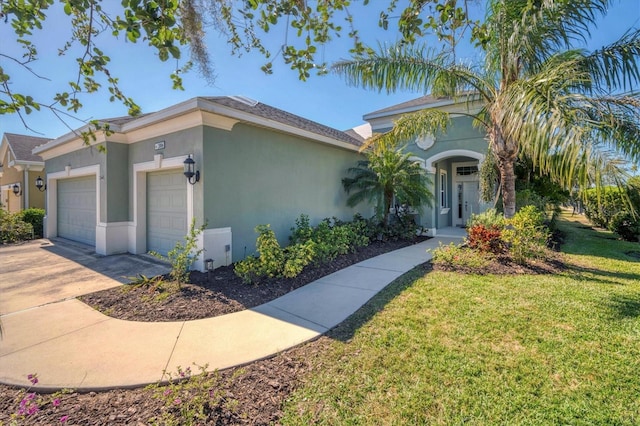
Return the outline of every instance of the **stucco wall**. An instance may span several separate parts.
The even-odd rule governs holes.
[[[204,162],[207,166],[203,169],[204,197],[204,216],[209,228],[231,227],[233,235],[233,261],[238,260],[255,252],[256,235],[254,229],[257,224],[270,224],[282,245],[287,244],[290,230],[298,216],[303,213],[310,216],[312,224],[317,224],[322,218],[335,216],[341,219],[350,219],[359,210],[366,216],[371,216],[372,209],[364,204],[355,209],[346,207],[346,195],[340,183],[348,168],[354,166],[360,154],[350,151],[243,124],[236,124],[231,132],[208,127],[204,128]]]
[[[88,147],[52,158],[45,161],[45,167],[48,174],[63,172],[67,166],[71,169],[79,169],[83,167],[98,165],[100,166],[100,176],[97,177],[99,181],[100,189],[100,198],[99,203],[100,207],[99,218],[99,222],[105,222],[107,217],[107,181],[103,178],[106,169],[107,157],[105,153],[99,151],[97,146]]]
[[[107,150],[105,154],[107,158],[106,167],[103,172],[104,180],[109,183],[106,188],[106,199],[108,204],[106,222],[124,222],[129,220],[129,196],[130,191],[129,187],[128,168],[129,146],[125,144],[111,142],[107,142],[106,146]]]
[[[191,154],[196,162],[196,169],[204,173],[204,165],[202,159],[202,146],[203,130],[202,125],[188,129],[145,140],[129,145],[129,155],[127,167],[128,168],[129,186],[132,187],[134,182],[133,169],[135,164],[153,161],[155,155],[160,154],[166,159]],[[202,184],[197,184],[193,186],[194,194],[194,215],[198,225],[203,224],[202,211]],[[133,192],[129,193],[129,220],[134,220],[133,205]],[[159,150],[155,149],[154,145],[160,142],[164,142],[164,148]]]

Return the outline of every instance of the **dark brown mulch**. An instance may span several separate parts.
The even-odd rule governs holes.
[[[443,265],[434,265],[432,270],[453,271],[464,273],[485,275],[490,274],[502,275],[521,274],[531,274],[535,275],[542,274],[549,274],[560,273],[568,268],[561,258],[548,259],[537,261],[530,260],[525,264],[521,264],[514,262],[511,258],[503,256],[498,256],[486,266],[482,268],[469,268],[458,265],[451,267],[447,267]]]
[[[200,424],[213,425],[262,425],[279,424],[284,403],[294,389],[298,387],[305,376],[323,367],[320,363],[313,362],[330,347],[331,337],[324,336],[316,340],[283,352],[271,358],[255,362],[245,366],[220,372],[219,386],[209,391],[221,391],[223,396],[221,403],[207,407],[207,421]],[[187,310],[197,310],[199,314],[226,313],[263,303],[328,273],[364,259],[401,246],[374,245],[372,249],[353,255],[350,260],[343,258],[331,266],[307,272],[306,278],[294,282],[275,280],[259,287],[247,286],[237,281],[230,268],[224,268],[209,276],[195,274],[192,278],[201,284],[188,287],[183,293],[188,297],[167,300],[160,303],[153,301],[151,306],[162,306],[156,314],[147,312],[146,321],[156,318],[185,319]],[[70,416],[65,424],[84,425],[146,425],[166,411],[177,413],[180,406],[153,397],[153,389],[132,389],[83,394],[75,393],[61,396],[59,407],[54,407],[50,402],[42,406],[37,413],[15,423],[22,425],[47,425],[60,424],[60,418],[65,415]],[[491,273],[552,273],[564,268],[559,258],[547,263],[530,264],[524,267],[504,259],[492,264]],[[0,424],[11,424],[11,414],[18,412],[21,400],[26,396],[24,391],[0,385]],[[116,306],[106,306],[104,301],[122,300],[127,309],[138,309],[134,305],[153,295],[148,289],[137,295],[131,292],[122,293],[123,299],[115,299],[103,292],[101,296],[92,295],[94,301],[100,298],[102,307],[119,313],[122,309]],[[134,315],[139,321],[146,317],[140,312]],[[207,297],[201,304],[196,300],[203,295]],[[224,285],[228,280],[219,277],[226,277],[235,285]],[[51,396],[38,396],[47,401],[51,401]],[[135,301],[133,304],[126,301],[127,297]],[[425,273],[431,268],[426,266]]]
[[[219,373],[218,387],[206,391],[222,392],[223,398],[220,403],[207,407],[208,421],[194,424],[219,425],[264,425],[277,424],[281,416],[283,403],[290,394],[299,384],[300,378],[314,369],[313,360],[326,350],[330,342],[330,338],[322,337],[315,341],[286,351],[272,358],[252,363],[246,366],[223,371]],[[17,421],[18,425],[55,425],[59,424],[82,425],[149,425],[152,418],[158,418],[164,411],[172,411],[180,420],[179,405],[156,398],[152,389],[131,389],[82,394],[74,393],[61,396],[59,406],[55,407],[50,403],[52,395],[35,396],[44,398],[47,403],[40,408],[37,413]],[[0,424],[10,424],[11,415],[17,412],[25,393],[15,389],[0,385]],[[60,419],[66,415],[69,419],[61,424]]]
[[[128,285],[90,294],[79,298],[85,303],[109,316],[124,320],[153,322],[193,320],[217,316],[248,309],[270,301],[320,278],[363,260],[425,240],[427,238],[421,237],[413,241],[397,241],[375,242],[366,247],[362,247],[356,252],[340,256],[331,262],[320,265],[310,265],[297,277],[290,279],[266,279],[258,285],[247,285],[233,273],[233,266],[219,268],[209,273],[192,272],[190,278],[191,284],[184,284],[179,292],[148,285]]]

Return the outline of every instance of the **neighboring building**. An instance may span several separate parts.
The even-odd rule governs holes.
[[[50,139],[15,134],[5,133],[0,144],[0,207],[13,213],[28,208],[45,208],[45,194],[36,188],[35,183],[38,176],[44,176],[44,162],[40,156],[32,153],[33,149],[46,143]]]
[[[111,133],[96,132],[97,140],[87,147],[76,131],[50,141],[33,152],[44,159],[47,171],[47,213],[45,221],[45,237],[62,237],[92,245],[98,254],[167,252],[188,233],[188,225],[194,218],[197,226],[206,225],[199,244],[205,251],[195,264],[195,269],[204,270],[204,259],[213,258],[215,267],[229,264],[255,252],[256,236],[254,229],[257,224],[270,224],[284,245],[297,216],[304,213],[315,223],[326,217],[349,219],[357,212],[370,216],[372,208],[364,205],[356,209],[348,208],[341,180],[360,157],[358,150],[362,139],[255,101],[240,97],[199,97],[144,116],[104,120]],[[183,169],[193,159],[194,167],[190,185]],[[105,147],[107,152],[99,152],[97,145]]]
[[[400,115],[426,109],[437,109],[451,113],[452,121],[446,132],[426,136],[408,145],[407,149],[415,154],[415,158],[430,175],[432,183],[431,190],[435,197],[432,208],[423,208],[418,217],[419,224],[424,227],[429,235],[436,236],[438,229],[454,226],[464,226],[471,214],[482,212],[490,206],[479,202],[479,168],[486,155],[488,147],[485,134],[473,126],[473,118],[469,115],[478,112],[479,108],[465,99],[457,102],[449,98],[437,98],[430,96],[424,96],[419,98],[364,115],[364,119],[371,125],[373,133],[384,133],[392,128],[394,122]]]

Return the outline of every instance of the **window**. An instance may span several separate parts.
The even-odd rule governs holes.
[[[441,171],[440,174],[440,207],[442,208],[446,208],[448,207],[447,196],[447,175],[445,171]]]
[[[472,166],[461,166],[456,168],[456,174],[459,176],[466,176],[473,175],[478,173],[478,167],[479,166],[476,165]]]

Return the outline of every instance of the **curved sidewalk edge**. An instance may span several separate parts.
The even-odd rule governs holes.
[[[193,365],[206,366],[208,371],[225,369],[269,357],[287,349],[318,337],[342,322],[396,278],[432,257],[426,250],[461,238],[439,237],[369,259],[322,278],[268,303],[249,310],[202,320],[160,323],[131,322],[110,318],[74,299],[51,304],[2,316],[3,336],[0,342],[0,383],[45,392],[68,388],[82,392],[121,388],[132,388],[160,382],[168,378],[163,374]],[[39,381],[34,387],[27,379],[27,375],[37,373]]]

